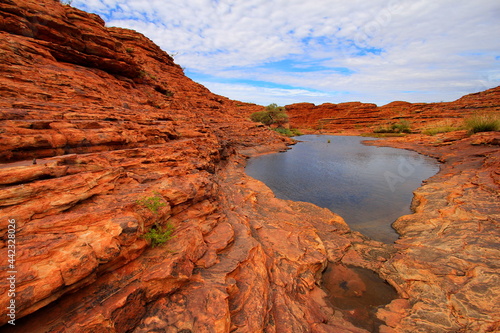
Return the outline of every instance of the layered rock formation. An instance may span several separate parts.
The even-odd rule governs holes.
[[[253,153],[284,149],[290,141],[263,127],[247,120],[245,115],[259,107],[217,96],[185,77],[172,58],[143,36],[133,31],[106,27],[100,18],[54,1],[19,1],[0,1],[1,95],[0,199],[2,240],[1,256],[8,259],[8,224],[15,225],[15,262],[2,261],[0,283],[3,330],[26,332],[66,331],[142,331],[163,330],[175,332],[276,331],[324,331],[331,327],[346,327],[347,331],[362,332],[325,304],[317,283],[329,257],[336,260],[350,243],[342,234],[349,234],[348,228],[338,216],[318,208],[276,200],[263,185],[246,177],[243,172],[244,158],[235,152]],[[164,246],[151,248],[143,237],[150,229],[168,225],[175,227],[173,238]],[[331,233],[332,249],[327,250],[311,224],[305,223],[309,218],[311,210]],[[8,324],[8,304],[15,303],[15,327]],[[163,204],[156,210],[141,203],[149,197]],[[14,290],[7,277],[15,275]]]
[[[350,230],[338,215],[310,204],[280,200],[263,184],[244,175],[245,156],[284,149],[290,141],[247,119],[247,114],[262,108],[216,95],[186,77],[172,58],[141,34],[125,29],[107,28],[100,18],[54,1],[0,0],[0,210],[0,258],[0,302],[2,331],[29,332],[325,332],[428,332],[493,331],[498,328],[498,315],[493,311],[498,295],[498,200],[498,151],[494,135],[469,138],[460,133],[392,144],[419,150],[443,159],[443,171],[417,192],[415,207],[417,214],[401,218],[397,225],[403,236],[396,245],[380,244]],[[337,309],[325,296],[363,295],[369,288],[350,266],[364,267],[376,271],[396,288],[400,297],[378,311],[379,321],[368,321],[362,311]],[[174,227],[173,238],[161,246],[151,248],[144,236],[151,229],[169,225]],[[15,261],[8,262],[9,229],[15,224]],[[15,301],[15,326],[10,325],[7,306]],[[371,117],[373,105],[351,104]],[[11,275],[15,275],[14,296],[10,295]],[[327,269],[325,289],[321,288],[322,272]],[[149,198],[161,204],[154,207],[144,203]]]
[[[289,116],[291,127],[299,128],[306,132],[314,132],[319,131],[337,133],[357,133],[370,132],[379,127],[389,126],[402,120],[406,120],[410,122],[413,130],[419,130],[445,122],[449,124],[459,124],[463,118],[479,112],[500,112],[500,86],[483,92],[467,95],[453,102],[429,103],[411,103],[399,101],[378,107],[374,104],[357,102],[343,103],[338,104],[326,103],[319,105],[315,105],[311,103],[300,103],[287,105],[286,109]]]

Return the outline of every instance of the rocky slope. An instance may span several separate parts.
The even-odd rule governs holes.
[[[495,135],[469,137],[457,134],[393,142],[389,144],[416,149],[442,159],[444,170],[418,191],[415,202],[416,214],[401,218],[396,226],[403,236],[396,245],[378,243],[351,231],[341,218],[330,211],[308,204],[276,199],[265,185],[244,175],[245,156],[284,149],[290,141],[265,128],[249,121],[246,116],[261,107],[219,97],[184,76],[181,68],[169,56],[141,34],[129,30],[106,27],[100,18],[52,0],[0,0],[0,211],[0,266],[0,330],[20,332],[365,332],[483,332],[498,330],[498,315],[493,311],[498,299],[498,152]],[[398,292],[400,297],[378,311],[378,322],[360,310],[341,310],[332,305],[327,299],[363,295],[370,288],[352,266],[372,269],[388,280]],[[153,227],[173,225],[174,235],[164,246],[150,247],[143,236]],[[15,223],[15,261],[9,263],[9,232]],[[7,323],[11,301],[15,301],[15,327]],[[141,201],[150,198],[161,204],[156,208]],[[14,287],[6,278],[15,275]],[[360,110],[373,108],[355,104]]]
[[[377,128],[389,126],[402,120],[409,121],[413,130],[421,130],[429,127],[443,125],[458,125],[464,117],[483,112],[500,112],[500,86],[485,91],[465,96],[453,102],[429,103],[411,103],[399,101],[378,107],[374,104],[355,102],[335,104],[329,103],[318,105],[310,103],[299,103],[285,106],[289,115],[291,127],[299,128],[306,132],[323,131],[335,133],[357,133],[370,132]]]

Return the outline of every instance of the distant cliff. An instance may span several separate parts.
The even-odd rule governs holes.
[[[381,126],[386,126],[407,119],[411,124],[413,129],[420,130],[444,121],[458,120],[478,112],[500,112],[500,86],[481,92],[467,95],[453,102],[431,103],[411,103],[398,101],[379,107],[374,104],[367,103],[353,102],[336,104],[328,103],[317,105],[310,103],[300,103],[287,105],[286,109],[289,116],[291,127],[314,131],[345,132],[370,132]]]

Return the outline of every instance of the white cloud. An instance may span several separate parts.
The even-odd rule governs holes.
[[[382,104],[394,100],[404,99],[414,102],[424,102],[455,99],[465,94],[499,85],[500,49],[498,38],[500,31],[500,3],[496,0],[457,1],[453,0],[355,0],[347,2],[342,0],[187,0],[183,1],[163,0],[75,0],[73,5],[103,15],[108,24],[134,29],[145,34],[169,53],[177,53],[176,62],[192,71],[211,76],[215,79],[204,83],[215,92],[235,99],[254,101],[281,97],[285,100],[324,102],[340,102],[347,98]],[[271,82],[277,85],[293,86],[298,89],[273,90],[239,85],[233,89],[226,84],[214,83],[217,77]],[[313,63],[324,67],[313,71],[292,71],[269,64],[291,58],[296,66],[306,68]],[[349,75],[334,72],[330,68],[349,68],[353,73]],[[323,91],[312,97],[309,93],[317,90]]]
[[[276,103],[280,105],[287,105],[299,102],[313,102],[320,98],[330,99],[337,96],[339,94],[330,94],[323,92],[307,90],[305,89],[295,88],[274,88],[260,87],[242,84],[215,83],[208,81],[198,81],[203,85],[223,96],[230,96],[234,99],[239,101],[255,103],[261,105],[268,105],[272,103]]]

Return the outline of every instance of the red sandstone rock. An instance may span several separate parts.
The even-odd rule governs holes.
[[[379,107],[374,104],[356,102],[335,104],[325,103],[317,106],[311,103],[299,103],[285,106],[288,113],[291,127],[299,128],[307,132],[318,131],[336,133],[362,133],[371,132],[375,129],[382,126],[389,126],[402,120],[409,120],[412,130],[418,131],[428,127],[437,126],[443,123],[458,125],[463,118],[478,112],[485,112],[494,113],[500,111],[500,86],[483,92],[467,95],[453,102],[441,103],[411,103],[398,101]]]
[[[133,327],[141,318],[140,308],[188,282],[197,261],[208,267],[218,261],[217,254],[231,242],[229,226],[224,223],[217,200],[217,186],[213,174],[219,161],[229,156],[238,145],[250,147],[266,143],[284,146],[287,141],[273,132],[257,126],[240,114],[241,109],[256,107],[212,94],[205,88],[187,78],[169,56],[145,37],[133,31],[115,28],[107,29],[99,17],[49,0],[39,2],[21,1],[1,2],[0,82],[2,98],[0,102],[0,160],[5,163],[0,167],[0,205],[4,218],[0,223],[3,238],[1,252],[7,257],[6,237],[8,218],[17,221],[17,319],[49,306],[35,322],[33,331],[61,327],[62,322],[47,321],[47,313],[54,313],[55,318],[71,318],[73,330],[112,327],[119,331]],[[176,235],[169,245],[177,254],[160,258],[144,256],[148,244],[141,237],[154,223],[165,224],[168,220],[176,226]],[[156,215],[138,204],[136,200],[156,194],[167,204]],[[6,282],[7,266],[2,262],[1,302],[3,309],[9,301]],[[94,310],[76,315],[63,304],[71,307],[75,301]],[[227,238],[217,240],[222,230],[227,230]],[[50,304],[58,299],[62,302],[53,308]],[[156,259],[160,266],[150,265]],[[155,249],[152,253],[168,252]]]
[[[493,331],[499,327],[494,305],[498,295],[498,212],[499,160],[496,134],[479,135],[469,138],[463,133],[392,141],[392,145],[415,149],[440,158],[444,162],[443,171],[415,193],[415,214],[400,219],[395,225],[403,236],[395,246],[378,243],[350,230],[339,216],[311,204],[278,200],[265,185],[244,175],[244,155],[283,150],[290,141],[245,118],[262,107],[220,97],[184,76],[181,68],[163,51],[143,35],[130,30],[105,27],[101,19],[55,1],[7,0],[0,2],[0,163],[0,207],[3,218],[0,222],[0,257],[7,258],[7,219],[16,219],[16,327],[2,326],[2,330],[25,332],[65,331],[70,332],[149,332],[155,330],[194,332],[366,332],[345,319],[365,314],[335,312],[319,285],[327,261],[369,268],[382,274],[399,292],[402,298],[379,310],[379,316],[387,324],[381,328],[395,332],[473,330],[479,332]],[[498,88],[449,103],[415,105],[397,101],[379,109],[373,104],[353,103],[331,104],[315,107],[306,103],[288,108],[292,120],[314,127],[323,118],[327,130],[379,125],[381,112],[391,117],[415,117],[426,123],[428,118],[468,113],[475,107],[498,109]],[[143,236],[154,224],[175,226],[174,237],[164,246],[150,248]],[[7,322],[6,307],[9,302],[6,261],[0,268],[0,303],[2,323]],[[155,195],[164,205],[154,213],[137,200]],[[320,109],[320,116],[311,111],[303,122],[293,109]]]

